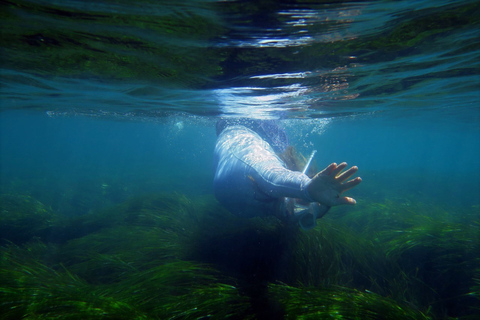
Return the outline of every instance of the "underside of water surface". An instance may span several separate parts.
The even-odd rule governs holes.
[[[203,115],[221,115],[259,117],[319,117],[327,115],[405,109],[442,110],[444,104],[461,112],[471,109],[478,83],[478,1],[365,2],[357,1],[336,2],[322,1],[188,1],[182,4],[172,1],[153,2],[103,1],[86,4],[80,1],[2,1],[2,58],[1,62],[5,101],[4,108],[44,110],[57,114],[87,114],[99,116],[160,117],[176,112],[184,112]],[[24,95],[25,90],[31,90],[33,95]]]

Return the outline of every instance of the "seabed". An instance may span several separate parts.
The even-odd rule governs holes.
[[[212,196],[190,198],[177,193],[137,197],[115,206],[87,214],[69,218],[55,214],[51,209],[29,196],[5,194],[0,197],[2,242],[0,265],[0,314],[3,319],[290,319],[474,319],[479,315],[480,273],[480,223],[478,206],[452,211],[429,204],[394,200],[380,201],[360,200],[354,208],[337,208],[320,220],[315,230],[303,231],[298,227],[285,225],[274,218],[239,219],[220,206]]]

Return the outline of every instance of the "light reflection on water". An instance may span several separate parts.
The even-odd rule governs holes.
[[[167,113],[188,113],[210,116],[250,116],[272,118],[316,118],[344,112],[367,113],[379,111],[417,109],[446,109],[455,103],[456,110],[468,110],[468,106],[478,102],[478,70],[479,52],[475,45],[478,32],[473,16],[475,1],[393,1],[340,3],[294,3],[272,2],[265,6],[258,2],[226,1],[196,1],[159,3],[97,2],[87,7],[80,1],[21,1],[21,4],[8,6],[8,28],[5,32],[5,61],[2,65],[2,109],[35,109],[60,114],[119,114],[154,118]]]

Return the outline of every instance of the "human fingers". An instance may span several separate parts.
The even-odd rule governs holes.
[[[351,180],[347,182],[342,184],[341,187],[342,188],[341,192],[344,192],[353,188],[362,182],[362,179],[359,177],[356,178]]]
[[[354,174],[358,171],[358,167],[354,166],[349,169],[341,173],[336,176],[336,180],[340,182],[346,181],[348,179]]]
[[[337,168],[337,164],[336,163],[332,163],[316,175],[328,175],[332,174],[333,171]]]
[[[333,170],[331,174],[335,176],[337,176],[343,169],[347,167],[347,163],[345,162],[340,163],[334,170]]]

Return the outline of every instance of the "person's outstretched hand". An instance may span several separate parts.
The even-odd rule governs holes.
[[[323,170],[315,175],[307,186],[307,191],[313,200],[327,206],[334,206],[347,204],[352,205],[356,204],[356,202],[353,198],[340,196],[342,193],[358,185],[363,180],[359,177],[346,182],[344,182],[357,172],[358,168],[354,166],[347,170],[342,172],[348,165],[344,162],[340,164],[333,163]]]

